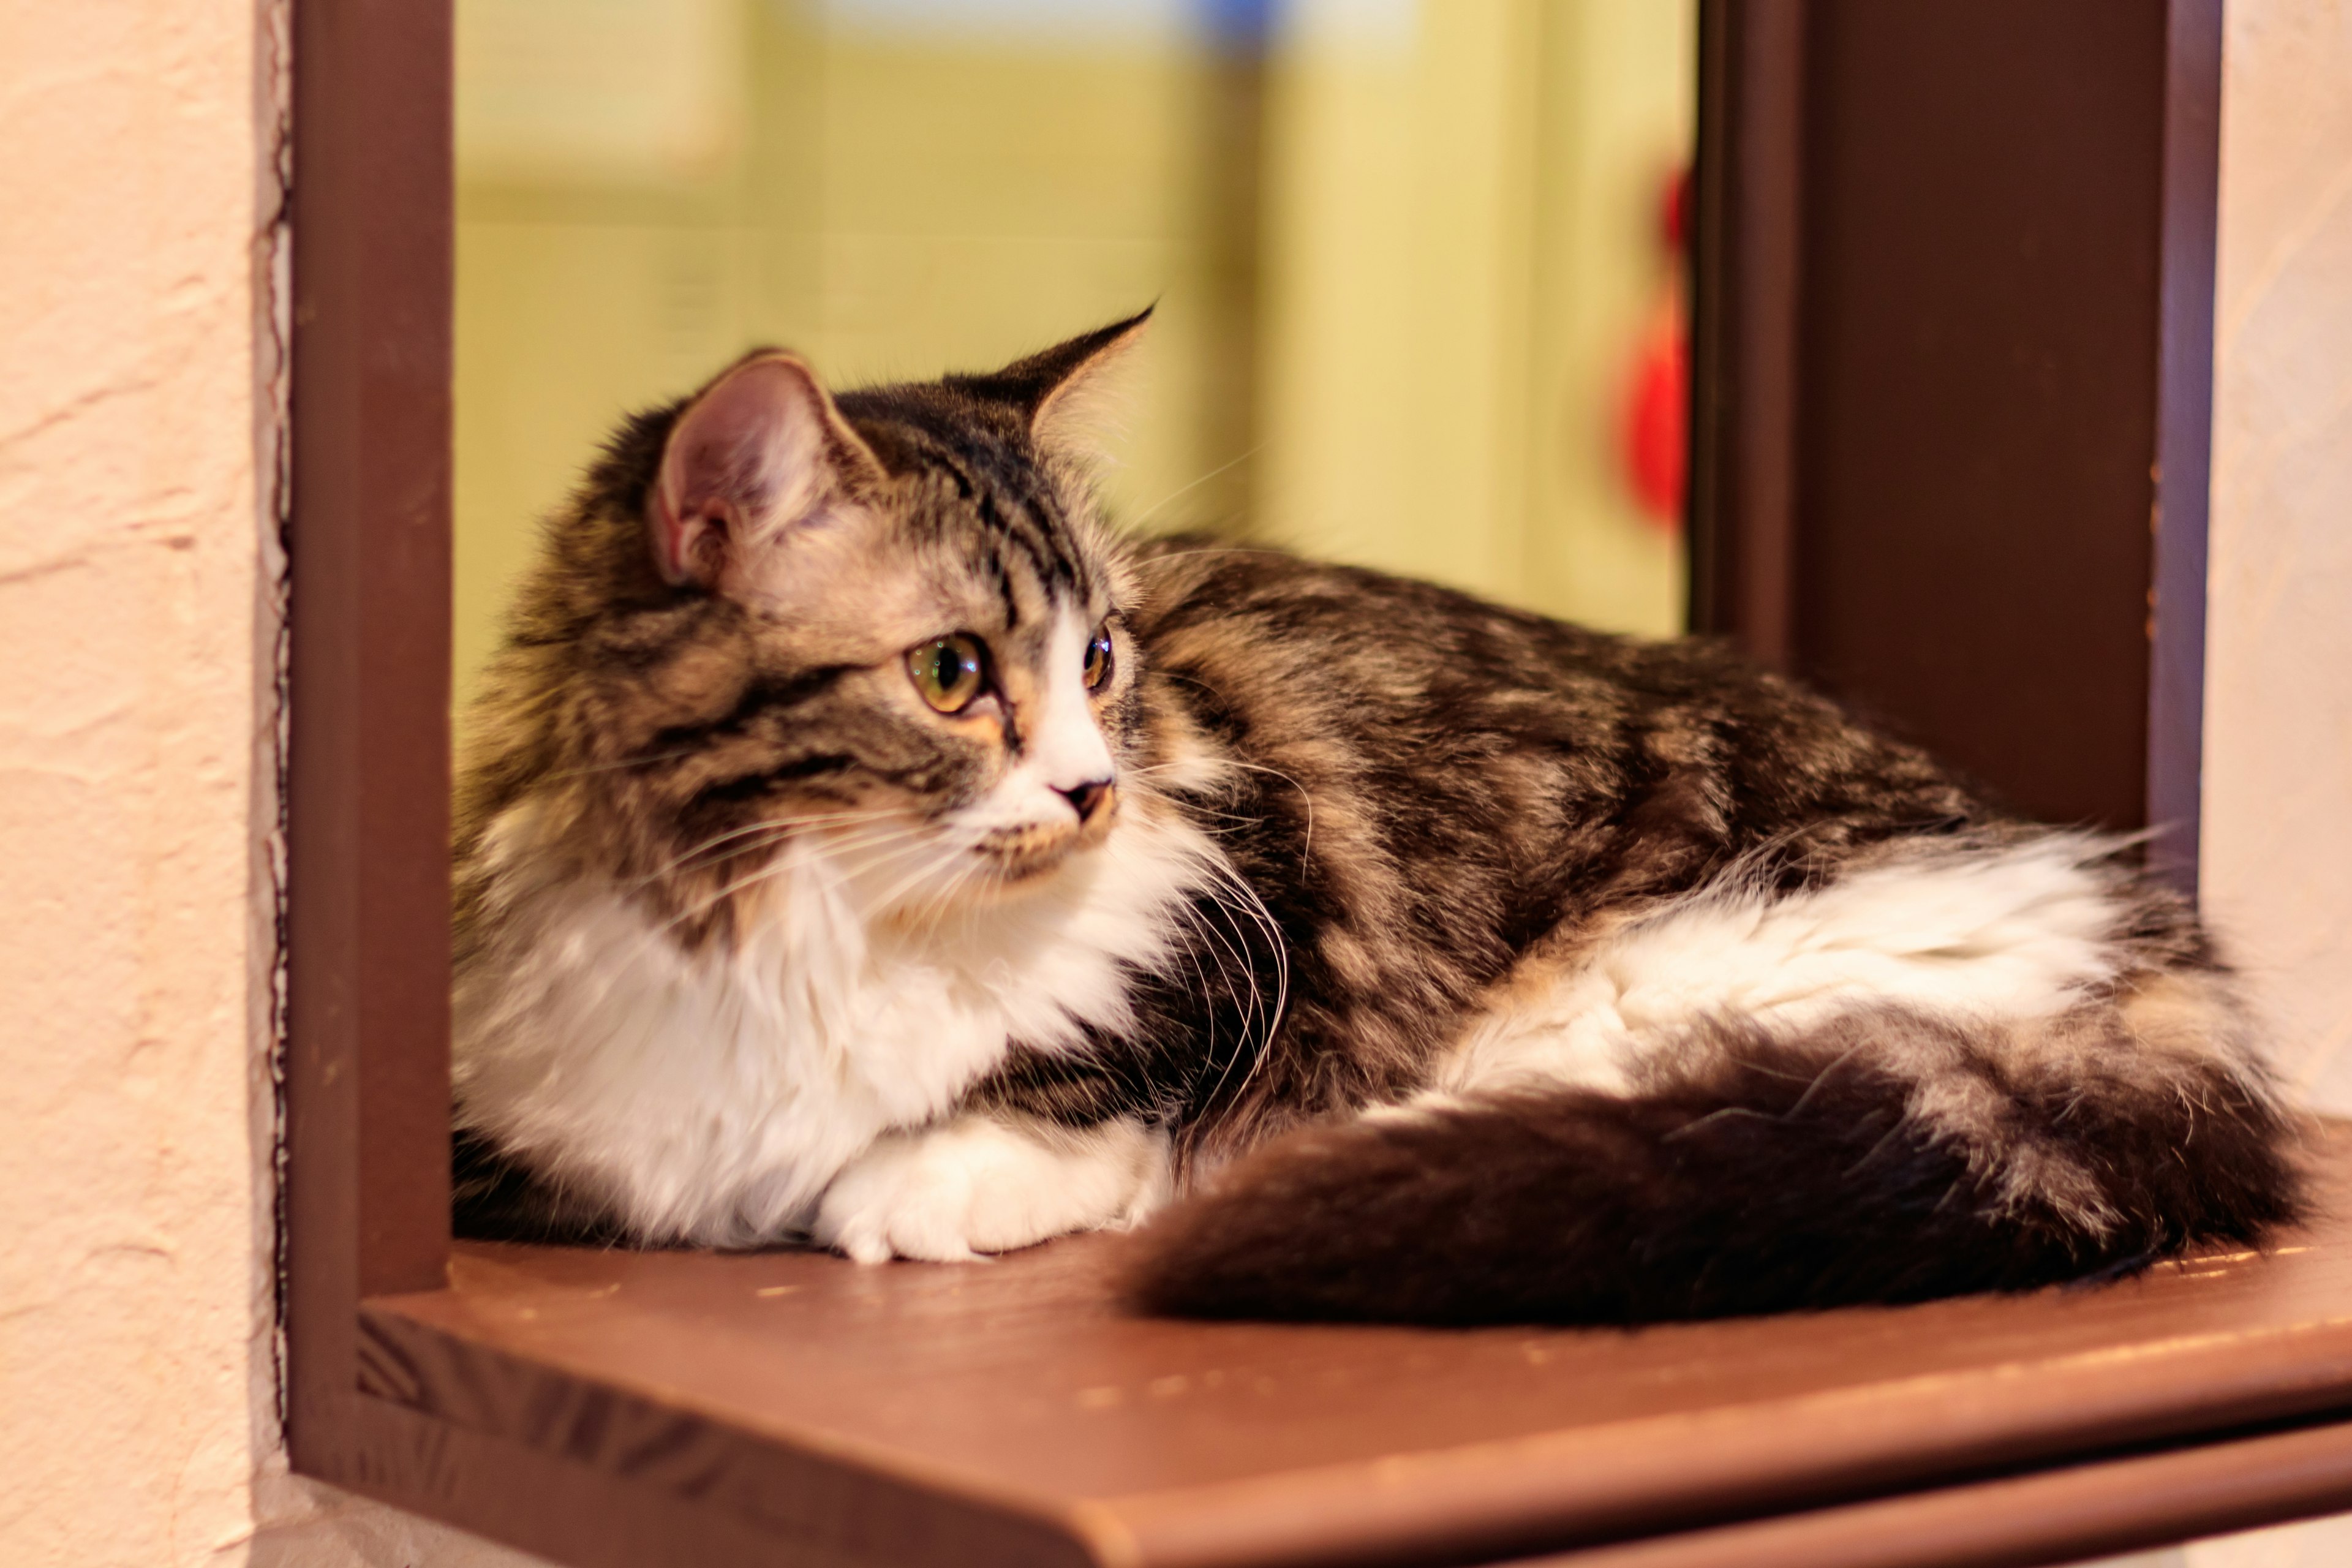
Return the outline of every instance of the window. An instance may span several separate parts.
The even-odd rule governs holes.
[[[298,17],[291,990],[286,1266],[293,1458],[301,1470],[577,1563],[1472,1563],[1575,1549],[1586,1564],[2044,1562],[2341,1506],[2352,1486],[2352,1231],[2332,1219],[2275,1258],[2208,1257],[2115,1289],[1614,1334],[1281,1328],[1134,1321],[1102,1300],[1103,1238],[1065,1241],[981,1269],[857,1269],[817,1255],[643,1254],[450,1246],[446,1213],[446,819],[453,221],[449,16],[425,4],[302,8]],[[2219,6],[2049,8],[2025,0],[1709,0],[1701,29],[1696,619],[1879,705],[2042,809],[2137,822],[2192,803],[2197,603]],[[2082,694],[2134,722],[2053,737]],[[1903,663],[1924,623],[1942,661]]]

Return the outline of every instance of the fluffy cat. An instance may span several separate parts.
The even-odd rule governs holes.
[[[984,374],[831,394],[791,354],[755,352],[687,400],[629,420],[549,534],[474,714],[458,789],[455,1097],[461,1229],[730,1247],[810,1238],[860,1258],[961,1259],[1152,1216],[1130,1263],[1134,1298],[1165,1312],[1430,1321],[1646,1321],[2014,1288],[2132,1269],[2201,1238],[2253,1242],[2299,1211],[2289,1131],[2233,982],[2190,910],[2112,839],[2016,822],[1927,758],[1715,646],[1604,637],[1430,585],[1259,550],[1118,538],[1101,522],[1088,484],[1091,407],[1141,317]]]

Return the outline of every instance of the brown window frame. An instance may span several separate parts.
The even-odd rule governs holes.
[[[1878,712],[2043,819],[2162,828],[2153,852],[2193,892],[2199,828],[2222,0],[2143,0],[2135,5],[2050,7],[2030,0],[1916,0],[1874,7],[1812,0],[1707,0],[1697,235],[1691,623]],[[1969,178],[1970,164],[2033,178]]]
[[[283,1250],[289,1444],[295,1469],[570,1561],[740,1563],[801,1559],[714,1501],[573,1462],[562,1447],[385,1394],[437,1354],[587,1419],[667,1420],[783,1488],[782,1515],[826,1513],[809,1479],[856,1494],[844,1508],[935,1529],[925,1561],[1025,1561],[1072,1541],[959,1496],[788,1447],[508,1348],[492,1354],[432,1325],[452,1294],[447,1173],[450,382],[453,276],[449,0],[299,0],[295,20],[289,996]],[[2145,645],[2118,658],[2063,616],[1970,650],[1976,719],[1933,668],[1874,685],[1874,656],[1905,671],[1885,617],[1852,616],[1851,588],[1819,583],[1818,516],[1849,521],[1904,479],[1865,459],[1891,439],[1914,475],[1934,461],[1934,401],[1878,408],[1835,391],[1854,368],[1843,329],[1873,309],[1913,309],[1939,288],[1978,313],[1942,328],[2067,344],[2065,300],[2035,286],[1953,292],[1953,267],[1821,290],[1824,269],[1938,214],[1855,199],[1856,170],[1824,159],[1823,115],[1867,110],[1871,54],[1964,38],[1996,93],[2047,0],[1904,0],[1905,25],[1852,30],[1857,0],[1704,0],[1693,512],[1693,623],[1883,708],[2029,802],[2085,800],[2084,816],[2190,823],[2168,850],[2184,879],[2194,869],[2221,0],[2158,0],[2158,52],[2082,58],[2156,128],[2144,151],[2146,233],[2116,232],[2153,341],[2092,370],[2115,396],[2096,416],[2108,465],[2146,461],[2145,493],[2109,484],[2097,517],[2029,504],[2000,514],[1998,549],[2040,551],[2055,530],[2125,529],[2145,543],[2075,561],[2062,598],[2153,605]],[[1714,1504],[1716,1528],[1655,1518],[1613,1528],[1654,1538],[1575,1560],[1632,1563],[2046,1562],[2352,1506],[2352,1340],[2315,1333],[2231,1348],[2162,1416],[2109,1415],[2039,1447],[1991,1448],[1908,1473],[1853,1463],[1842,1479],[1784,1483]],[[1980,694],[2079,660],[2141,718],[2089,746],[2021,757],[1986,740],[2002,717]],[[1402,1491],[1414,1562],[1471,1563],[1595,1539],[1543,1508],[1552,1479],[1529,1470],[1512,1483],[1517,1534],[1484,1533],[1444,1496]],[[1325,1491],[1280,1561],[1403,1561],[1348,1531],[1383,1485],[1369,1475]],[[1979,502],[2016,500],[1985,440],[2046,455],[2047,424],[1972,428],[1949,425],[1942,481],[1986,479]],[[2002,384],[1998,354],[1948,390],[1959,405]],[[1937,592],[1983,595],[1986,580],[1964,576]],[[1822,182],[1849,181],[1832,215]],[[1885,527],[1927,527],[1899,508]],[[2129,31],[2128,5],[2099,10]]]

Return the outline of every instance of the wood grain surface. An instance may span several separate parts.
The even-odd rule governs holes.
[[[1129,1314],[1111,1290],[1121,1237],[1076,1237],[982,1266],[856,1266],[826,1254],[653,1253],[460,1245],[446,1289],[375,1299],[364,1309],[359,1376],[364,1396],[654,1492],[709,1500],[814,1561],[927,1563],[1087,1562],[1162,1565],[1465,1563],[1802,1509],[2352,1407],[2352,1140],[2338,1127],[2321,1142],[2328,1216],[2274,1252],[2206,1254],[2109,1287],[1623,1332],[1531,1330],[1446,1331],[1166,1321]]]
[[[2352,1504],[2352,1425],[2329,1423],[2210,1444],[2200,1444],[1575,1552],[1523,1560],[1507,1568],[2022,1568],[2064,1563],[2338,1510]]]

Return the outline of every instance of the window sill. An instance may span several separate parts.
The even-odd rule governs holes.
[[[2208,1256],[2108,1288],[1616,1333],[1172,1323],[1122,1315],[1106,1289],[1117,1237],[1072,1238],[982,1267],[861,1268],[828,1256],[665,1254],[460,1245],[446,1289],[364,1302],[347,1485],[580,1563],[807,1563],[1185,1565],[1470,1562],[1614,1540],[1579,1563],[2040,1562],[2340,1507],[2352,1500],[2352,1427],[2320,1420],[2352,1405],[2352,1126],[2336,1126],[2323,1147],[2324,1219],[2270,1257]]]

